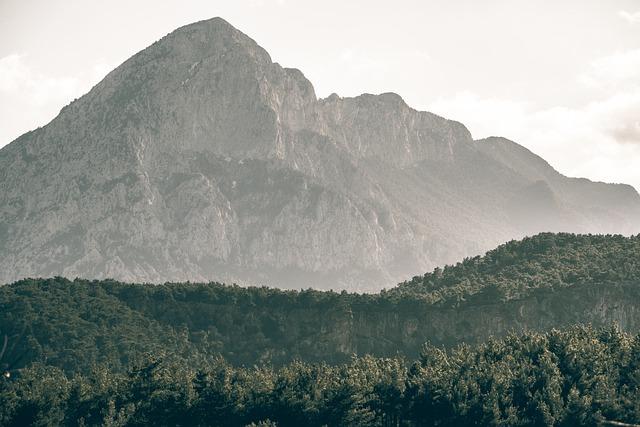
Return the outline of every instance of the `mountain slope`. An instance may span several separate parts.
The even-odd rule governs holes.
[[[216,18],[182,27],[130,58],[80,99],[65,107],[50,124],[24,135],[0,150],[0,282],[8,282],[22,277],[60,275],[140,281],[218,280],[270,284],[293,288],[309,286],[374,290],[414,274],[485,250],[507,240],[542,231],[607,232],[630,233],[640,229],[640,198],[633,188],[566,178],[515,143],[475,142],[462,124],[410,108],[394,93],[318,99],[310,82],[297,70],[280,67],[255,42],[223,20]]]

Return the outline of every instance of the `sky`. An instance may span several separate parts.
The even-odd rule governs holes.
[[[0,0],[0,147],[25,132],[47,124],[67,104],[83,94],[120,63],[179,26],[218,15],[257,41],[282,66],[299,68],[314,85],[318,96],[397,92],[415,109],[430,111],[465,124],[476,139],[501,135],[521,144],[543,157],[563,174],[601,181],[629,183],[640,189],[640,0],[397,0],[393,1],[363,0],[162,0],[38,0]]]

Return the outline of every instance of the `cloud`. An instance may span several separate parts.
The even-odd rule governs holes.
[[[0,114],[3,118],[3,124],[0,128],[0,147],[8,143],[22,134],[46,123],[56,116],[61,107],[85,93],[96,83],[106,75],[110,67],[102,62],[95,64],[89,71],[73,76],[49,76],[35,71],[29,64],[27,55],[14,53],[0,59]]]
[[[633,50],[622,51],[594,60],[587,71],[579,76],[579,82],[588,87],[611,90],[619,88],[623,85],[627,88],[631,85],[637,86],[640,85],[640,49],[631,49]]]
[[[595,87],[599,89],[587,103],[573,107],[557,106],[537,108],[528,103],[515,100],[485,97],[469,92],[461,92],[452,97],[439,99],[430,105],[430,111],[461,121],[467,125],[476,139],[494,135],[503,136],[522,144],[547,160],[561,172],[570,176],[580,176],[602,181],[630,183],[640,190],[640,78],[640,50],[632,50],[597,59],[590,66],[588,70],[577,79],[585,91]]]
[[[78,92],[79,81],[75,78],[69,77],[55,78],[41,75],[37,75],[27,66],[24,55],[14,54],[0,58],[0,91],[5,96],[19,94],[23,99],[28,101],[35,106],[44,106],[53,99],[61,98],[68,98],[74,95]]]
[[[626,21],[633,24],[636,23],[640,23],[640,11],[633,13],[628,12],[623,10],[622,10],[618,12],[619,16]]]
[[[640,142],[640,121],[636,120],[637,121],[632,121],[616,128],[612,133],[616,140],[623,143],[636,143]]]
[[[527,119],[528,104],[524,102],[489,97],[485,98],[470,91],[461,91],[452,97],[440,98],[431,104],[428,109],[433,112],[453,119],[460,120],[468,126],[476,139],[494,135],[509,133],[524,126]]]

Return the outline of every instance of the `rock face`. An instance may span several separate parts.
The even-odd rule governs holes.
[[[279,328],[287,345],[270,343],[259,349],[254,345],[240,349],[239,340],[223,339],[222,352],[228,360],[251,366],[262,361],[273,361],[280,364],[296,359],[318,362],[343,363],[348,361],[353,354],[371,354],[381,357],[392,357],[399,354],[412,359],[418,357],[424,343],[429,342],[435,346],[454,347],[462,343],[473,344],[485,342],[492,337],[502,337],[512,332],[535,331],[549,331],[554,328],[563,328],[578,324],[588,324],[594,327],[609,327],[615,323],[623,330],[636,334],[640,332],[640,317],[638,283],[594,284],[562,289],[555,292],[546,290],[520,300],[479,304],[465,304],[457,308],[423,308],[406,306],[399,310],[397,306],[340,306],[331,308],[311,306],[295,310],[265,309],[246,309],[242,314],[231,304],[200,307],[202,315],[198,320],[222,329],[226,318],[268,319]],[[146,312],[149,317],[162,319],[162,314]]]
[[[311,84],[299,70],[283,68],[249,37],[217,18],[182,27],[127,60],[84,96],[65,107],[50,124],[26,134],[0,150],[0,283],[25,277],[57,275],[153,282],[219,280],[297,288],[310,286],[339,289],[376,290],[439,265],[477,254],[506,240],[541,231],[631,233],[640,231],[640,198],[632,186],[597,183],[562,176],[540,158],[515,143],[498,137],[475,142],[463,124],[409,108],[399,96],[391,93],[344,98],[335,95],[318,100]]]

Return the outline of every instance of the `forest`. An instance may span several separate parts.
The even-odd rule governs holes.
[[[458,305],[469,301],[494,300],[506,301],[521,298],[541,290],[553,290],[591,283],[608,284],[640,280],[640,235],[629,237],[618,235],[578,235],[567,233],[542,233],[535,236],[509,242],[483,255],[465,259],[456,265],[437,268],[432,272],[402,283],[390,291],[394,294],[411,295],[437,305]]]
[[[596,425],[610,421],[640,423],[640,337],[640,316],[635,308],[640,301],[640,237],[546,234],[504,244],[484,255],[441,268],[374,295],[308,290],[292,291],[211,283],[126,284],[110,280],[27,279],[0,287],[0,425],[303,425],[453,425]]]
[[[70,375],[58,368],[37,363],[25,368],[15,380],[6,378],[0,382],[0,425],[11,426],[36,425],[177,426],[445,426],[480,425],[525,426],[551,425],[558,426],[605,425],[609,422],[640,422],[640,336],[623,333],[616,327],[601,329],[577,326],[568,329],[508,336],[474,346],[461,345],[449,351],[426,344],[417,360],[410,363],[402,358],[355,357],[347,364],[336,365],[295,362],[279,368],[267,366],[235,367],[217,356],[186,364],[157,352],[134,364],[123,373],[96,364],[85,374]]]

